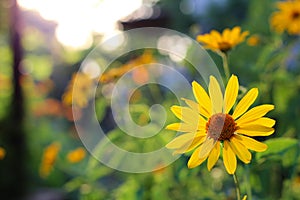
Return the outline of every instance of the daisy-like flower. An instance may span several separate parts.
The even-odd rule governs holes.
[[[267,145],[250,138],[253,136],[269,136],[274,132],[273,125],[275,124],[275,120],[263,116],[269,111],[274,109],[274,105],[260,105],[248,110],[258,96],[258,88],[251,89],[239,102],[232,113],[230,113],[236,101],[239,88],[238,78],[234,75],[232,75],[226,87],[224,97],[219,84],[215,77],[211,76],[208,90],[209,94],[195,81],[192,84],[193,93],[197,102],[187,99],[183,99],[189,107],[172,106],[171,109],[177,118],[183,121],[182,123],[174,123],[167,126],[166,129],[179,131],[184,133],[174,139],[165,146],[170,149],[175,149],[175,154],[182,154],[195,149],[188,162],[188,167],[193,168],[200,165],[207,159],[207,169],[211,170],[219,158],[222,147],[223,161],[226,169],[229,174],[234,174],[236,169],[237,163],[236,156],[245,163],[250,163],[252,155],[249,150],[260,152],[267,150]]]
[[[241,27],[237,26],[231,30],[228,28],[223,31],[222,34],[215,30],[213,30],[209,33],[202,35],[198,35],[197,37],[197,41],[203,44],[205,48],[210,49],[217,52],[220,51],[224,53],[230,50],[240,43],[244,41],[246,37],[249,33],[248,31],[242,32],[241,31]]]
[[[271,25],[274,29],[276,31],[280,33],[284,32],[286,30],[289,34],[294,35],[300,34],[300,1],[298,0],[292,0],[294,1],[279,2],[276,4],[279,11],[275,12],[271,17],[270,21]]]

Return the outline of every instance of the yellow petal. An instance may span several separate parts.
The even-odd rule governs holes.
[[[171,110],[174,113],[176,117],[189,124],[197,125],[198,127],[198,122],[199,114],[191,109],[187,107],[173,106],[172,105]]]
[[[218,141],[215,145],[214,147],[209,155],[207,165],[208,170],[210,171],[216,163],[218,161],[220,154],[220,142]]]
[[[258,93],[258,89],[257,88],[253,88],[245,95],[237,105],[233,113],[232,117],[235,119],[237,118],[247,111],[247,110],[254,102],[257,97]]]
[[[226,169],[229,174],[234,174],[236,170],[237,162],[236,157],[230,146],[228,141],[226,140],[224,141],[223,156],[223,161]]]
[[[236,135],[235,137],[242,143],[249,149],[257,152],[262,152],[264,151],[269,147],[265,144],[248,137],[240,135]]]
[[[274,129],[272,128],[259,125],[248,125],[250,126],[245,126],[236,130],[236,133],[245,134],[243,135],[252,136],[267,136],[271,135],[274,131]]]
[[[243,195],[245,196],[241,199],[243,200],[247,200],[247,195]]]
[[[260,118],[270,111],[274,109],[274,105],[268,105],[267,104],[263,105],[257,106],[253,108],[248,111],[238,119],[236,121],[237,124],[242,124],[248,122],[250,122],[256,120]]]
[[[230,40],[230,36],[231,32],[229,28],[227,28],[223,31],[222,35],[223,37],[223,41],[227,42],[228,41]]]
[[[189,99],[183,98],[180,99],[184,100],[187,105],[192,109],[198,112],[199,113],[200,113],[199,106],[199,104]]]
[[[209,34],[205,34],[203,35],[198,35],[196,39],[197,39],[198,42],[206,43],[210,43],[210,38]]]
[[[227,113],[230,111],[234,104],[236,100],[238,93],[239,87],[238,78],[234,75],[232,75],[228,82],[225,92],[224,103],[224,112]]]
[[[231,34],[230,43],[235,45],[236,44],[237,44],[239,37],[239,36],[241,32],[241,28],[238,26],[237,26],[233,28],[231,32]]]
[[[202,158],[207,157],[211,151],[214,147],[217,141],[216,141],[212,138],[206,137],[206,139],[203,143],[202,145],[202,149],[199,154],[199,157]]]
[[[209,90],[209,94],[211,99],[212,109],[212,113],[214,114],[218,113],[222,113],[223,103],[223,97],[220,86],[218,82],[215,77],[211,76],[210,77]]]
[[[173,153],[174,155],[177,154],[182,154],[188,152],[192,150],[203,143],[206,137],[204,136],[199,136],[195,137],[193,141],[190,144],[190,142],[180,148],[175,150]]]
[[[215,30],[212,30],[210,33],[212,37],[213,37],[216,42],[221,42],[222,40],[221,36],[219,32]]]
[[[243,123],[238,124],[239,128],[240,127],[251,125],[259,125],[268,127],[272,127],[274,126],[276,121],[273,119],[272,119],[265,117],[261,117],[263,118],[260,118],[254,121]]]
[[[212,107],[210,98],[206,92],[200,84],[199,84],[195,81],[193,81],[192,85],[193,93],[196,99],[200,106],[201,107],[206,109],[200,109],[200,113],[207,118],[209,118],[211,115],[211,111]]]
[[[248,150],[243,144],[239,142],[239,140],[235,138],[235,136],[231,138],[229,143],[230,145],[230,146],[234,152],[238,157],[240,160],[247,164],[250,163],[252,157],[250,152]]]
[[[166,145],[167,148],[172,149],[180,148],[188,143],[192,143],[193,140],[196,135],[195,133],[185,133],[187,134],[183,134],[177,137],[170,142]]]
[[[188,168],[193,168],[198,166],[203,163],[206,159],[207,157],[201,159],[199,158],[199,154],[202,148],[202,145],[196,149],[193,153],[188,162]]]
[[[166,129],[171,130],[173,130],[183,132],[193,132],[197,131],[198,128],[199,127],[191,124],[183,123],[171,123],[173,124],[169,124],[166,128]]]

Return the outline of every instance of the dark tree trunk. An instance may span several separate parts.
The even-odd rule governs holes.
[[[13,59],[12,64],[13,69],[12,80],[13,92],[11,101],[10,112],[8,109],[9,114],[5,124],[2,124],[6,127],[3,134],[5,142],[7,154],[5,158],[2,163],[5,170],[5,174],[1,174],[1,186],[3,191],[1,191],[1,199],[22,199],[26,191],[26,176],[25,157],[26,153],[25,140],[25,135],[23,127],[23,123],[24,111],[23,102],[24,104],[21,83],[21,78],[20,67],[22,59],[21,32],[20,15],[19,8],[17,4],[16,0],[11,0],[10,25],[10,33],[12,56]]]

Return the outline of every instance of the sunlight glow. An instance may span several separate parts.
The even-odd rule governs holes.
[[[58,25],[56,29],[56,36],[59,42],[66,46],[77,49],[86,49],[92,45],[92,36],[94,33],[98,34],[105,35],[114,31],[117,30],[116,22],[121,19],[124,18],[142,6],[142,0],[130,0],[130,2],[122,0],[42,0],[18,0],[19,5],[25,9],[38,11],[42,17],[47,20],[55,21]]]

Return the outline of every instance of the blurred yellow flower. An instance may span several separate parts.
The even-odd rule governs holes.
[[[247,195],[244,195],[243,199],[241,200],[247,200]]]
[[[67,160],[71,163],[75,163],[79,162],[85,158],[86,154],[86,153],[85,149],[80,147],[81,148],[78,148],[68,153],[67,158]]]
[[[261,40],[260,36],[256,35],[253,35],[247,39],[247,44],[250,46],[257,46],[261,41]]]
[[[59,143],[55,142],[53,143],[47,147],[45,149],[43,154],[39,172],[41,177],[43,178],[47,177],[50,173],[56,160],[58,154],[61,146]]]
[[[100,80],[99,78],[100,83],[105,83],[110,82],[122,76],[127,72],[135,67],[156,62],[153,55],[151,51],[145,51],[142,55],[126,63],[120,67],[111,69],[107,72],[101,75]],[[144,67],[140,67],[133,71],[133,80],[137,83],[143,83],[149,80],[147,69]]]
[[[278,2],[276,5],[279,10],[272,15],[270,21],[272,27],[273,27],[276,32],[281,33],[285,31],[286,30],[289,34],[293,35],[297,35],[300,34],[300,1],[298,0],[289,0],[291,1]]]
[[[200,165],[207,159],[207,167],[210,171],[218,160],[222,147],[223,157],[223,162],[228,173],[235,174],[237,163],[236,156],[245,163],[250,163],[252,156],[248,149],[259,152],[265,151],[268,146],[249,137],[255,136],[266,136],[271,135],[275,130],[271,127],[275,124],[275,120],[263,116],[269,111],[274,109],[274,105],[260,105],[248,110],[258,96],[258,88],[251,89],[240,101],[236,106],[232,114],[229,114],[235,103],[238,95],[239,85],[238,78],[233,74],[228,82],[225,92],[224,97],[218,82],[215,77],[211,76],[208,90],[209,96],[206,92],[195,80],[192,84],[193,92],[197,102],[187,99],[183,99],[189,107],[172,106],[171,109],[177,118],[183,121],[182,123],[174,123],[167,126],[166,129],[179,131],[184,133],[174,139],[165,146],[170,149],[176,149],[174,154],[181,154],[195,149],[188,162],[188,167],[193,168]]]
[[[220,51],[225,53],[233,48],[237,45],[245,40],[245,38],[249,33],[248,31],[242,32],[241,31],[241,27],[237,26],[231,30],[228,28],[223,31],[222,34],[215,30],[213,30],[209,33],[202,35],[198,35],[197,37],[197,41],[203,44],[205,48],[210,49],[214,51]]]
[[[72,78],[67,88],[67,89],[63,95],[62,99],[64,104],[67,105],[75,105],[81,108],[87,106],[92,93],[92,87],[94,83],[94,80],[90,78],[90,76],[86,74],[79,72],[74,74],[73,74]],[[74,88],[75,81],[76,79],[76,88]]]
[[[1,160],[5,157],[6,153],[5,149],[1,147],[0,148],[0,160]]]

